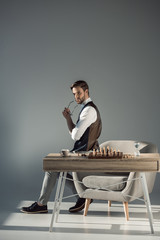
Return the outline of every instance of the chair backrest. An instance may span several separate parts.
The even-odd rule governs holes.
[[[101,144],[100,143],[100,147],[105,147],[109,146],[110,148],[112,147],[114,149],[122,151],[123,153],[127,153],[134,154],[135,150],[135,148],[134,143],[138,141],[128,140],[113,140],[111,141],[107,141]],[[147,152],[149,153],[158,152],[156,145],[153,144],[148,142],[140,141],[139,142],[139,149],[141,153],[147,153]]]
[[[135,141],[131,140],[114,140],[112,141],[107,141],[101,144],[100,147],[104,147],[108,146],[111,148],[118,150],[118,149],[124,153],[127,153],[134,154],[135,150],[135,146],[134,145]],[[139,180],[135,180],[137,181],[128,181],[126,186],[124,190],[122,192],[127,195],[132,195],[133,197],[127,196],[129,197],[125,200],[128,201],[133,201],[135,198],[135,196],[140,197],[144,196],[143,195],[143,192],[142,187]],[[158,150],[157,146],[151,143],[142,141],[139,141],[140,145],[139,146],[140,153],[156,153],[159,151]],[[152,192],[156,176],[156,173],[152,172],[147,172],[146,174],[145,172],[147,184],[149,193],[151,193]],[[137,173],[130,173],[128,180],[139,177],[139,172],[135,172]]]

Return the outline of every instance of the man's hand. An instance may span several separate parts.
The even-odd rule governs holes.
[[[70,109],[69,108],[65,108],[62,113],[63,115],[66,119],[71,118],[70,115]]]
[[[70,112],[70,109],[69,108],[65,108],[62,113],[67,122],[68,127],[71,133],[72,131],[72,130],[75,126],[75,125],[72,120]]]

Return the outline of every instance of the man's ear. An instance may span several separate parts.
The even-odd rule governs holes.
[[[89,92],[87,88],[85,91],[89,96]]]

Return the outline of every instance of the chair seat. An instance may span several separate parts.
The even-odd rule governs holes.
[[[127,176],[97,176],[91,175],[93,176],[88,176],[84,177],[82,181],[84,185],[88,188],[96,189],[109,190],[116,191],[120,191],[124,189],[126,185],[126,182],[123,181],[126,181],[128,179]]]

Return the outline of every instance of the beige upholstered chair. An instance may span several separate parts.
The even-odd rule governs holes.
[[[128,202],[130,202],[138,198],[143,197],[143,192],[141,184],[139,178],[138,180],[139,174],[138,172],[122,173],[77,173],[73,172],[73,177],[75,181],[75,186],[78,193],[81,198],[86,198],[84,214],[86,217],[91,199],[108,200],[108,205],[111,206],[111,201],[123,202],[126,219],[129,220]],[[134,141],[129,141],[108,141],[101,144],[100,147],[104,147],[108,146],[121,151],[124,153],[134,154],[135,150]],[[158,152],[157,147],[153,144],[145,142],[139,142],[140,144],[139,148],[141,153],[154,153]],[[155,182],[156,173],[149,172],[145,174],[149,193],[151,193]],[[82,183],[78,182],[82,180]],[[133,181],[131,180],[136,179]]]

